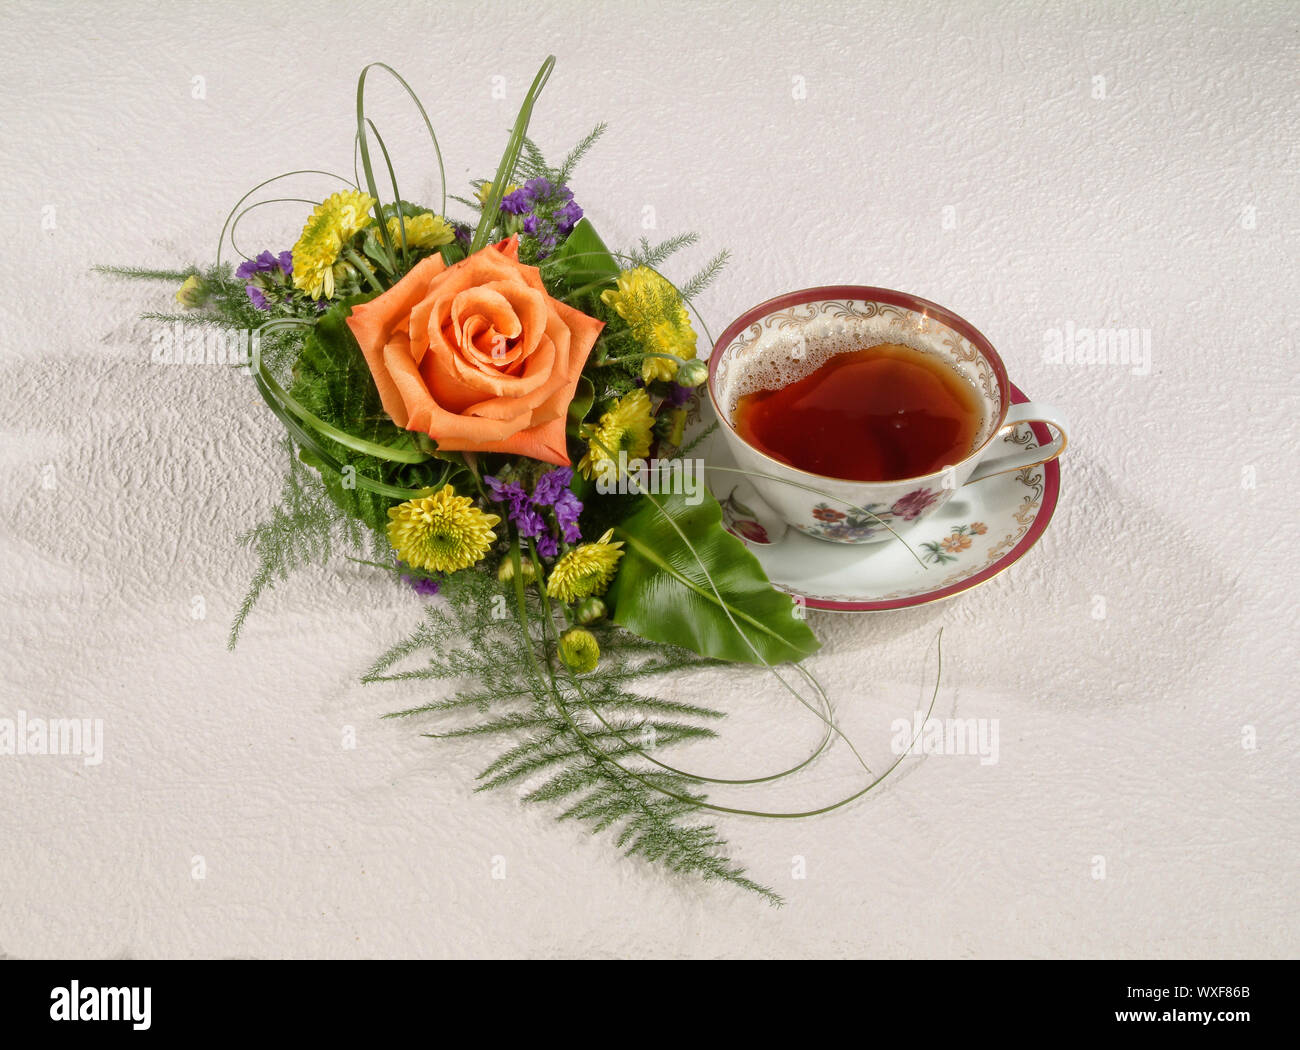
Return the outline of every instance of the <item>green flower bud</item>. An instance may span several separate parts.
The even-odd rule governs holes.
[[[606,604],[599,597],[589,596],[581,601],[577,606],[576,617],[579,622],[585,625],[594,623],[604,618],[608,611]]]
[[[588,631],[582,628],[572,628],[561,636],[559,644],[560,657],[567,667],[579,674],[590,672],[597,666],[600,654],[599,646],[594,636]]]
[[[191,309],[202,307],[208,299],[208,293],[197,275],[190,275],[178,290],[175,297],[177,302],[184,308]]]
[[[534,581],[537,577],[537,567],[529,556],[521,556],[521,568],[522,578],[526,584]],[[514,566],[512,558],[507,556],[501,562],[498,569],[498,579],[504,583],[511,583],[514,578]]]
[[[692,359],[684,362],[678,366],[674,381],[681,386],[696,387],[707,381],[709,372],[707,363],[698,359]]]

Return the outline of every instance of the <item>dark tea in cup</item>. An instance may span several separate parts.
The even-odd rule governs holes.
[[[926,476],[962,461],[976,449],[985,425],[982,399],[971,383],[940,357],[899,343],[882,343],[832,356],[810,374],[778,389],[753,391],[738,397],[732,419],[738,435],[754,448],[783,463],[812,474],[854,481],[879,482]]]

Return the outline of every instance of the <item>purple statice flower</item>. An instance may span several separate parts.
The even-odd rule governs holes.
[[[503,482],[492,476],[485,476],[484,480],[488,485],[492,499],[496,502],[508,505],[508,518],[518,527],[521,536],[526,538],[540,535],[545,529],[545,523],[522,486],[517,482]]]
[[[564,540],[568,543],[574,543],[581,539],[581,532],[578,522],[583,506],[582,502],[570,491],[566,490],[555,503],[553,509]]]
[[[584,214],[583,209],[570,199],[559,208],[554,211],[553,216],[558,232],[562,235],[567,236]]]
[[[423,597],[432,597],[437,595],[440,589],[440,585],[438,581],[430,579],[426,577],[406,577],[410,582],[413,589],[417,594]]]
[[[402,572],[399,578],[408,583],[417,594],[423,597],[431,597],[439,594],[440,586],[439,581],[423,576],[417,576]],[[407,566],[399,560],[398,565],[399,570]]]
[[[573,476],[572,468],[558,467],[540,476],[530,496],[518,482],[503,482],[496,477],[485,476],[484,480],[494,501],[507,506],[509,519],[515,524],[522,538],[536,538],[539,554],[545,557],[553,557],[558,551],[558,544],[542,512],[546,508],[551,508],[565,542],[574,543],[582,537],[577,521],[584,507],[569,487]]]
[[[505,195],[502,199],[500,206],[501,210],[510,214],[523,215],[529,212],[534,200],[524,187]]]
[[[547,533],[546,523],[536,507],[529,503],[519,508],[510,510],[510,519],[515,522],[521,538],[530,538],[542,536]]]
[[[540,176],[528,180],[524,185],[504,197],[501,203],[501,211],[521,218],[521,227],[523,234],[536,240],[536,258],[545,258],[553,252],[563,238],[567,237],[583,215],[583,210],[574,202],[572,190],[564,185],[556,185],[546,178]]]
[[[691,398],[694,393],[694,388],[680,385],[676,383],[671,383],[670,388],[666,396],[666,400],[672,407],[677,408],[684,406]]]
[[[488,486],[492,499],[499,503],[508,503],[512,510],[528,502],[528,495],[518,482],[504,482],[493,476],[485,476],[484,480]]]
[[[543,177],[539,177],[528,180],[523,188],[528,194],[532,201],[546,200],[554,195],[555,189],[549,180]]]
[[[273,273],[277,270],[286,275],[292,274],[292,254],[287,251],[282,252],[277,256],[268,251],[263,251],[255,259],[247,260],[236,269],[236,277],[240,279],[247,279],[258,273]]]
[[[237,279],[251,281],[245,287],[246,293],[256,309],[269,310],[271,305],[264,292],[272,287],[284,284],[286,278],[292,274],[292,253],[284,250],[277,255],[265,249],[254,259],[246,260],[235,270]]]
[[[584,506],[569,487],[573,474],[572,468],[562,467],[550,471],[539,479],[534,489],[533,502],[538,505],[551,507],[565,541],[572,544],[582,537],[577,521]]]
[[[535,503],[544,506],[552,506],[563,492],[567,491],[572,480],[573,472],[571,468],[565,467],[558,467],[541,476],[534,487],[532,499]]]
[[[467,249],[472,241],[472,232],[467,224],[460,223],[455,223],[453,226],[455,241]]]

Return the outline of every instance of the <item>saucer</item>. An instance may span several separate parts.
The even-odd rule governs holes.
[[[869,545],[842,544],[816,539],[789,528],[771,511],[743,475],[729,472],[736,464],[721,433],[716,429],[693,450],[704,460],[706,483],[722,508],[724,527],[748,546],[775,587],[803,599],[809,608],[846,612],[888,611],[936,602],[966,591],[1005,571],[1036,543],[1050,522],[1058,500],[1060,484],[1060,460],[991,477],[962,487],[945,505],[893,539]],[[1019,424],[1000,441],[1029,450],[1048,443],[1052,436],[1043,424]],[[703,426],[717,421],[711,404],[700,406]],[[1029,400],[1012,385],[1012,404]]]

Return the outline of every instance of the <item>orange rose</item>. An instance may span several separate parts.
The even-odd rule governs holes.
[[[429,433],[441,449],[512,453],[567,466],[566,418],[582,369],[604,323],[548,296],[537,268],[519,263],[517,238],[509,238],[448,267],[439,254],[421,261],[392,288],[369,302],[355,306],[347,322],[366,358],[386,411],[401,428]]]

